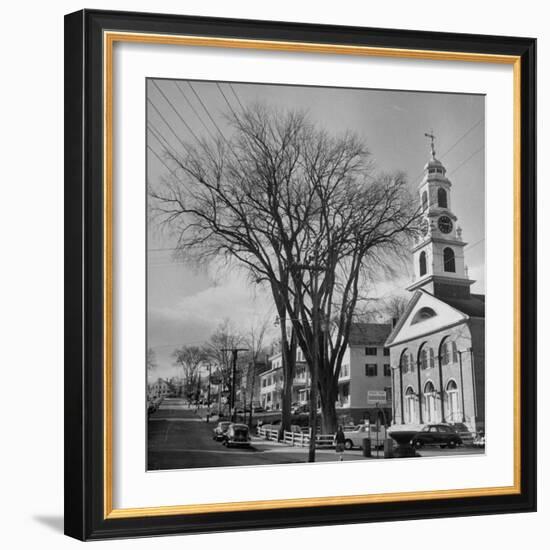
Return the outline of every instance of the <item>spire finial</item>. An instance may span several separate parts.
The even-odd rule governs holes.
[[[425,133],[424,135],[431,140],[431,153],[432,159],[435,159],[435,146],[434,144],[435,136],[432,129],[430,132],[431,133]]]

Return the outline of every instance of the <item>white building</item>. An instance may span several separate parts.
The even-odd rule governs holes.
[[[472,431],[485,430],[485,296],[471,293],[470,288],[474,281],[469,278],[464,259],[464,249],[467,244],[462,238],[462,231],[457,224],[457,217],[451,208],[451,183],[446,176],[446,169],[436,157],[432,141],[431,157],[425,167],[425,175],[419,187],[419,198],[424,217],[423,234],[412,249],[415,268],[415,280],[408,288],[413,293],[406,309],[388,338],[386,345],[390,348],[394,390],[393,407],[395,424],[417,427],[430,423],[443,422],[465,426]]]
[[[383,346],[391,330],[391,324],[355,323],[351,327],[348,347],[345,352],[338,382],[338,398],[336,404],[337,411],[343,422],[361,422],[367,419],[373,420],[382,409],[389,422],[391,415],[391,373],[389,351]],[[278,353],[269,358],[270,368],[260,375],[260,403],[267,410],[280,410],[283,385],[282,354]],[[302,351],[298,348],[295,374],[292,386],[292,402],[297,405],[309,404],[310,375]]]

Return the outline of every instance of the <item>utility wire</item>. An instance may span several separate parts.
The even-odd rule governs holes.
[[[186,152],[190,155],[189,150],[187,146],[181,139],[159,110],[153,102],[149,99],[147,100],[149,103],[157,113],[162,120],[172,133],[180,143]]]
[[[245,110],[243,105],[240,100],[232,84],[230,83],[228,83],[228,85],[232,91],[236,99],[240,106],[243,111]]]
[[[235,118],[238,118],[233,108],[229,102],[219,83],[217,82],[216,81],[216,85],[222,96],[232,113]]]
[[[197,111],[188,98],[184,91],[176,80],[175,84],[180,93],[183,97],[205,129],[211,138],[215,141],[215,137],[214,136],[204,122],[202,118],[198,113]]]
[[[152,83],[157,89],[178,117],[188,130],[198,143],[201,147],[203,145],[201,141],[189,125],[184,119],[179,112],[175,107],[172,102],[158,85],[153,79]]]

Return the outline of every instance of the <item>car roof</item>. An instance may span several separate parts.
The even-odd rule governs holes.
[[[238,428],[247,428],[248,430],[248,425],[244,424],[237,423],[233,423],[232,426]]]

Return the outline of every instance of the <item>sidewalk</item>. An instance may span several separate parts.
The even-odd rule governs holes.
[[[308,456],[308,447],[293,446],[284,443],[271,440],[266,440],[257,436],[251,436],[252,444],[257,450],[267,453],[271,452],[295,454]],[[316,448],[316,457],[317,461],[337,461],[339,457],[333,448]],[[364,460],[377,459],[375,451],[371,457],[363,457],[361,449],[355,449],[344,452],[344,460]],[[383,452],[380,452],[380,458],[383,458]]]

